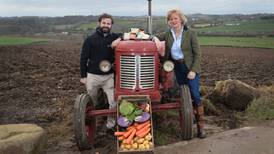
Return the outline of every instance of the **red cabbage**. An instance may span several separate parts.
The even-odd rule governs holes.
[[[122,127],[127,127],[131,125],[132,123],[132,121],[128,120],[126,117],[120,116],[119,117],[117,120],[117,124]]]
[[[134,120],[137,122],[143,122],[147,121],[150,117],[150,114],[147,112],[143,112],[140,116],[136,116]]]

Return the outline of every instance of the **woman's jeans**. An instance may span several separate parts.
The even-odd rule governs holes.
[[[201,102],[201,98],[199,90],[200,76],[197,72],[196,75],[194,79],[192,80],[191,80],[187,78],[187,73],[188,75],[189,71],[185,63],[184,62],[180,62],[175,64],[175,71],[176,79],[179,85],[186,84],[189,86],[191,97],[195,106],[196,105],[198,106]]]

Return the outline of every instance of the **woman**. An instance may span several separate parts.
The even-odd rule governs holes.
[[[198,43],[196,33],[192,30],[186,27],[187,19],[180,10],[172,10],[168,11],[167,16],[167,22],[170,28],[167,32],[159,34],[154,39],[157,46],[160,46],[160,40],[165,42],[165,52],[164,59],[172,60],[175,65],[175,73],[177,81],[179,85],[186,84],[189,86],[190,91],[193,102],[194,111],[197,122],[198,138],[205,138],[206,134],[204,128],[205,123],[204,114],[204,108],[201,99],[199,91],[199,87],[201,67],[200,66],[201,56],[200,47]]]

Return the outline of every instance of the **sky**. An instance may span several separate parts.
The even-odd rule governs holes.
[[[51,16],[82,15],[98,15],[102,13],[108,13],[112,15],[123,16],[132,16],[147,15],[148,5],[147,7],[148,0],[0,0],[0,17],[25,16]],[[152,0],[152,15],[157,15],[164,16],[168,10],[173,9],[178,9],[182,10],[186,14],[193,14],[197,13],[208,14],[243,14],[266,13],[274,13],[274,0]]]

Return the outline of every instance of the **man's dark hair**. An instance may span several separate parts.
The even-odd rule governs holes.
[[[101,22],[103,20],[101,19],[107,18],[111,19],[113,25],[114,22],[113,19],[111,15],[106,13],[102,13],[104,14],[100,15],[98,21]]]

